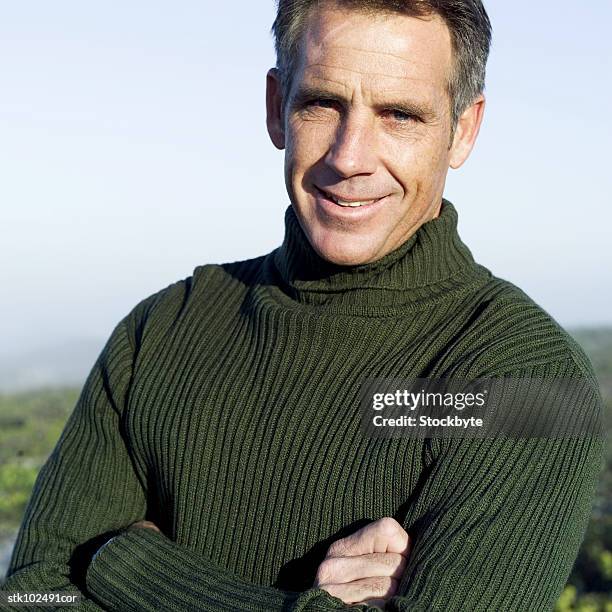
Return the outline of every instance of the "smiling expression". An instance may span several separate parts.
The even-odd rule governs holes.
[[[285,149],[285,183],[296,215],[313,248],[324,258],[340,265],[352,265],[374,261],[398,247],[422,225],[439,214],[448,167],[459,167],[471,151],[482,117],[483,99],[464,113],[452,138],[448,84],[452,63],[452,45],[448,28],[438,16],[424,19],[395,14],[368,14],[327,3],[308,17],[291,88],[282,112],[282,94],[275,69],[268,73],[268,129],[275,146]]]

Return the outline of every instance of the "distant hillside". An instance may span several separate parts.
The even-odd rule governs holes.
[[[81,386],[103,347],[105,341],[97,339],[78,339],[54,346],[44,346],[37,350],[0,356],[0,393],[12,393],[42,388],[51,388],[71,386]]]

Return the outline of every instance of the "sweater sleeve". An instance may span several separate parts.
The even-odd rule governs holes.
[[[324,610],[343,608],[343,602],[319,588],[303,592],[290,592],[248,583],[161,535],[144,528],[124,529],[131,524],[146,517],[147,504],[146,481],[133,463],[122,432],[122,416],[129,389],[137,349],[148,306],[155,296],[151,296],[139,304],[116,326],[88,376],[75,406],[53,451],[39,473],[20,528],[2,590],[9,592],[56,592],[81,594],[80,610],[239,610]]]
[[[5,591],[32,592],[60,591],[80,594],[82,610],[101,610],[100,606],[88,597],[84,589],[85,570],[92,553],[102,542],[124,526],[144,517],[146,508],[145,491],[135,473],[121,433],[120,414],[126,395],[132,369],[133,350],[130,338],[146,304],[145,299],[116,326],[89,374],[75,406],[53,451],[39,472],[20,527],[5,581],[1,588]]]
[[[312,588],[302,592],[286,591],[263,585],[257,585],[242,579],[200,555],[174,542],[161,533],[145,528],[133,528],[126,531],[109,541],[95,556],[87,573],[87,586],[105,609],[120,611],[156,611],[161,610],[186,611],[235,612],[242,609],[254,612],[293,611],[298,612],[339,610],[364,611],[364,606],[346,606],[343,601],[318,588]]]
[[[590,519],[597,482],[603,464],[604,438],[601,423],[602,401],[595,378],[581,377],[581,400],[573,408],[574,414],[591,424],[582,433],[564,437],[511,437],[429,440],[432,460],[422,486],[410,504],[403,526],[413,537],[413,546],[396,595],[387,602],[385,609],[395,612],[425,610],[506,611],[527,610],[535,612],[552,610],[568,578]],[[556,376],[569,378],[583,375],[571,359],[564,364],[554,366]],[[547,378],[550,373],[545,366],[532,370],[531,377]]]

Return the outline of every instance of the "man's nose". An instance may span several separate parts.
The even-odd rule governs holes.
[[[325,158],[325,163],[338,174],[344,178],[360,174],[373,174],[376,169],[376,153],[374,129],[367,118],[352,116],[348,114],[340,124],[336,133],[335,138]]]

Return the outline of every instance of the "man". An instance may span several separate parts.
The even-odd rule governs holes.
[[[461,167],[474,145],[484,112],[484,73],[490,38],[490,23],[479,0],[345,0],[281,0],[275,25],[278,65],[267,76],[267,125],[273,145],[285,150],[285,180],[291,203],[286,210],[284,243],[271,253],[247,261],[198,266],[192,275],[144,299],[118,324],[90,374],[58,444],[40,474],[20,531],[4,590],[80,590],[83,610],[317,610],[383,607],[387,610],[551,610],[568,576],[588,521],[604,448],[599,435],[551,439],[376,439],[359,430],[359,384],[365,377],[576,378],[583,381],[576,414],[596,414],[600,407],[597,384],[586,356],[554,320],[521,291],[476,263],[457,233],[457,210],[442,197],[447,169]],[[491,238],[499,230],[491,213]]]

